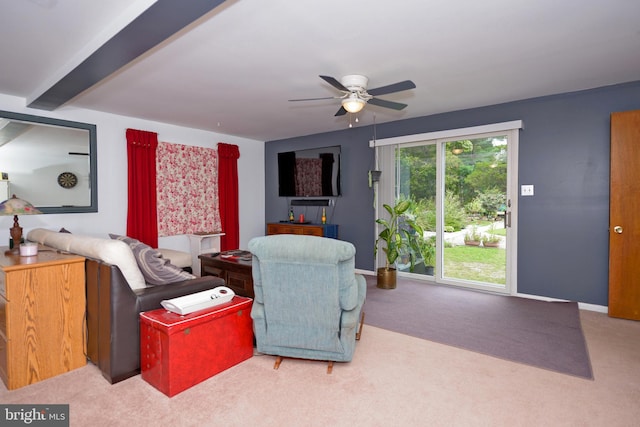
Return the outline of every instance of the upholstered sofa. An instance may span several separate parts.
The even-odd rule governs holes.
[[[122,240],[79,235],[43,229],[33,229],[28,234],[26,239],[62,251],[77,254],[86,257],[86,290],[87,356],[90,361],[97,365],[106,379],[112,384],[140,373],[140,359],[139,312],[161,308],[161,301],[213,288],[224,284],[224,280],[211,276],[196,278],[187,274],[185,279],[173,283],[153,286],[147,283],[129,244]]]
[[[355,273],[355,248],[352,243],[322,237],[284,234],[253,238],[247,246],[253,256],[253,276],[255,297],[251,314],[254,321],[254,330],[258,351],[271,355],[329,361],[329,373],[333,361],[343,362],[351,361],[354,353],[360,318],[366,294],[366,284],[363,276]]]

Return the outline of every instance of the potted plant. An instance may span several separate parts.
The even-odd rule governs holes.
[[[412,271],[415,264],[416,254],[420,252],[418,238],[423,235],[422,228],[410,217],[406,215],[407,210],[411,207],[411,200],[401,200],[393,207],[386,204],[382,205],[388,213],[390,218],[377,218],[375,222],[381,226],[381,230],[375,242],[374,251],[376,257],[379,243],[385,253],[385,266],[377,269],[377,287],[385,289],[392,289],[396,287],[396,272],[395,263],[401,253],[408,253]]]
[[[425,274],[433,275],[436,258],[436,236],[429,236],[431,237],[422,238],[420,242],[420,254],[423,260],[425,268]]]
[[[464,238],[464,241],[465,245],[474,246],[479,246],[482,241],[482,236],[478,231],[476,226],[475,225],[470,228],[470,230],[465,234]]]
[[[491,226],[488,231],[487,234],[483,235],[482,239],[482,243],[484,247],[498,247],[501,241],[501,240],[500,236],[494,233],[495,229],[494,225],[491,225]]]

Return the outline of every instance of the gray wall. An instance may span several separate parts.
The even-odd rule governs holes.
[[[525,129],[520,132],[519,184],[535,184],[535,197],[519,198],[518,269],[518,292],[600,305],[608,304],[608,242],[609,148],[610,116],[612,112],[640,109],[640,81],[585,91],[538,98],[376,125],[377,139],[523,119]],[[374,226],[373,191],[368,187],[367,172],[374,167],[374,151],[367,145],[373,134],[372,126],[366,126],[342,131],[267,142],[265,146],[265,218],[271,223],[286,219],[290,198],[278,197],[277,152],[331,145],[342,145],[342,197],[336,198],[336,207],[330,209],[330,222],[340,225],[340,238],[356,245],[356,269],[374,270],[373,250]],[[296,207],[296,216],[303,211],[308,219],[315,220],[319,207]]]

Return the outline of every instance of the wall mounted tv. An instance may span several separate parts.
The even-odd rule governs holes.
[[[332,197],[341,195],[340,180],[340,146],[333,146],[278,153],[278,170],[279,196],[288,197]]]

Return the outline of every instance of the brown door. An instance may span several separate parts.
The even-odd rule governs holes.
[[[612,113],[611,120],[610,200],[610,213],[609,236],[610,247],[609,260],[609,295],[608,310],[610,316],[636,320],[640,320],[640,111]]]

